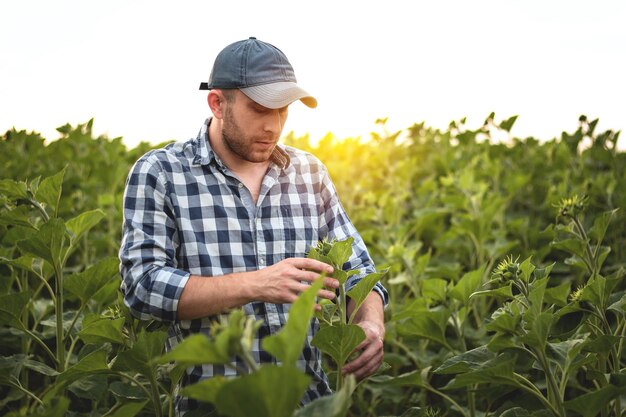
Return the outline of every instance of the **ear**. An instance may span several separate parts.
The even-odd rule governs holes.
[[[207,100],[209,107],[215,118],[220,119],[223,117],[223,106],[226,102],[221,90],[215,89],[217,90],[212,90],[208,93]]]

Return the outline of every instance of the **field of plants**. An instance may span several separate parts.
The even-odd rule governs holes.
[[[301,409],[296,405],[309,380],[295,365],[311,318],[316,284],[293,305],[287,327],[262,341],[265,349],[279,360],[277,365],[256,367],[252,373],[233,379],[215,379],[187,387],[184,394],[212,403],[221,416],[310,416],[617,417],[626,415],[626,154],[617,147],[619,132],[595,130],[598,122],[581,115],[577,129],[550,140],[514,137],[509,133],[517,117],[498,120],[491,113],[482,126],[468,127],[464,120],[453,121],[445,131],[421,123],[399,132],[387,132],[384,120],[379,120],[370,140],[325,138],[315,144],[307,137],[286,136],[284,142],[313,152],[327,165],[348,214],[359,229],[381,273],[365,280],[362,289],[345,295],[359,300],[380,277],[390,293],[386,314],[385,364],[377,374],[362,382],[336,377],[335,368],[348,359],[360,336],[336,305],[327,305],[318,316],[323,325],[317,343],[327,359],[325,365],[338,391]],[[200,363],[225,363],[233,353],[247,360],[256,325],[237,310],[216,327],[215,338],[191,337],[168,354],[163,351],[166,329],[157,322],[140,322],[131,317],[120,299],[117,251],[120,243],[122,194],[127,173],[135,159],[156,145],[143,143],[130,150],[119,138],[93,137],[92,122],[59,128],[61,139],[48,143],[37,133],[10,130],[0,140],[0,416],[172,416],[175,388],[185,367]],[[324,242],[309,255],[341,266],[347,244]],[[494,131],[508,140],[494,141]]]

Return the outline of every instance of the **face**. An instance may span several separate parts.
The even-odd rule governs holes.
[[[269,160],[274,149],[278,142],[288,115],[287,107],[279,109],[270,109],[262,106],[253,101],[238,90],[231,92],[235,96],[227,102],[223,112],[222,129],[222,140],[225,147],[232,155],[242,160],[256,163],[265,162]]]

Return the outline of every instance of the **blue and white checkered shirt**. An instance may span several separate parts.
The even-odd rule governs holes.
[[[208,136],[209,118],[203,125],[196,139],[170,144],[164,148],[150,151],[138,160],[128,176],[124,199],[123,237],[120,252],[122,282],[121,287],[126,303],[136,317],[147,320],[154,319],[171,323],[167,348],[171,348],[192,332],[208,332],[211,324],[217,317],[178,321],[176,314],[178,300],[190,275],[209,277],[261,269],[291,257],[305,257],[309,249],[323,238],[341,240],[351,236],[355,238],[352,257],[343,269],[359,269],[362,273],[352,276],[346,284],[348,291],[364,275],[374,271],[374,265],[361,238],[342,207],[325,166],[311,154],[291,147],[278,145],[272,156],[272,162],[263,180],[257,204],[243,183],[220,160],[210,147]],[[290,305],[253,302],[244,306],[245,313],[263,322],[253,348],[253,355],[259,363],[275,362],[274,358],[262,350],[260,341],[263,337],[278,332],[287,321]],[[319,324],[313,320],[298,365],[313,379],[302,402],[306,403],[331,391],[321,365],[321,352],[309,344]],[[232,358],[233,367],[206,365],[189,368],[182,385],[190,384],[215,375],[234,375],[236,367],[245,368],[245,364],[237,358]],[[194,401],[179,397],[177,410],[182,413],[195,406]],[[379,283],[375,288],[387,305],[388,297],[386,289]]]

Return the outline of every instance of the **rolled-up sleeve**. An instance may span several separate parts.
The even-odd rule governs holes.
[[[344,270],[359,270],[359,273],[349,277],[346,283],[346,292],[352,288],[365,276],[376,271],[375,266],[369,254],[366,246],[362,238],[349,218],[340,201],[334,185],[326,169],[322,170],[321,191],[321,199],[324,205],[322,212],[322,216],[320,220],[321,232],[320,236],[324,236],[331,240],[343,240],[349,237],[354,237],[352,255],[348,261],[343,267]],[[385,307],[388,305],[389,298],[387,290],[379,280],[373,289],[380,295]]]
[[[178,244],[177,230],[173,209],[168,200],[168,183],[158,161],[148,153],[136,162],[128,175],[123,201],[123,218],[122,239],[119,256],[120,260],[121,289],[125,303],[135,317],[144,320],[152,319],[167,322],[175,321],[178,301],[189,276],[188,272],[177,269],[176,251]]]

